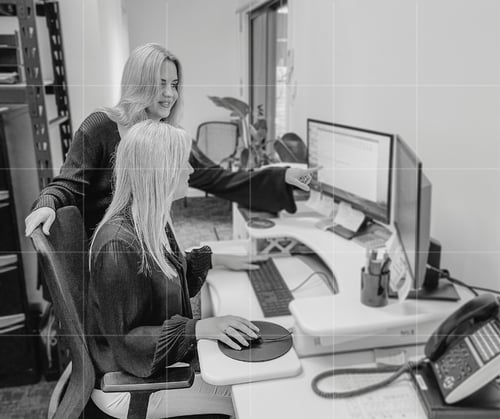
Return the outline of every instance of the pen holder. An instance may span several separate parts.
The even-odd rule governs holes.
[[[390,273],[386,272],[379,275],[373,275],[365,271],[364,266],[361,270],[361,302],[367,306],[376,307],[381,307],[388,304],[388,293]]]

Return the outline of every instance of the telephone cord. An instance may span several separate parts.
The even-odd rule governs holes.
[[[427,358],[424,358],[416,362],[410,361],[398,367],[384,367],[362,368],[353,368],[335,369],[323,372],[319,374],[312,380],[311,384],[313,392],[321,397],[331,399],[339,399],[348,398],[365,394],[381,388],[393,382],[403,374],[416,368]],[[320,381],[328,377],[333,376],[351,374],[362,374],[385,373],[389,373],[390,372],[394,373],[391,376],[374,384],[352,390],[340,392],[325,392],[319,389],[318,384]]]

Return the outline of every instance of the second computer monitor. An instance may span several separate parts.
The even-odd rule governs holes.
[[[320,190],[324,193],[334,196],[335,200],[349,203],[352,207],[363,212],[367,217],[387,224],[390,223],[392,160],[393,135],[354,127],[316,120],[308,119],[307,124],[308,158],[309,166],[320,166],[324,167],[317,174],[313,188]]]
[[[431,203],[432,186],[422,169],[422,164],[417,156],[405,141],[398,136],[396,144],[395,165],[395,190],[394,223],[399,239],[405,253],[414,290],[422,288],[424,282],[430,241]]]

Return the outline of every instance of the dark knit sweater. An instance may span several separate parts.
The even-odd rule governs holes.
[[[169,233],[169,241],[173,252],[168,256],[169,263],[177,271],[177,277],[168,279],[159,269],[152,269],[146,273],[141,271],[141,253],[139,244],[130,221],[125,218],[119,218],[108,222],[98,231],[92,248],[91,269],[86,312],[86,331],[89,350],[99,377],[110,371],[124,371],[139,377],[148,377],[163,369],[167,365],[180,361],[189,361],[195,353],[195,326],[196,320],[192,319],[189,297],[195,295],[204,283],[210,264],[210,255],[208,247],[195,250],[183,257],[173,236]]]
[[[49,207],[55,210],[63,206],[76,205],[81,210],[89,236],[102,218],[111,201],[112,191],[112,159],[120,139],[118,127],[104,112],[96,112],[88,116],[76,132],[64,163],[58,176],[42,191],[32,208]],[[272,168],[250,172],[230,172],[213,163],[194,144],[190,156],[190,162],[195,170],[189,180],[190,186],[206,191],[219,197],[231,200],[253,209],[274,212],[284,209],[290,212],[296,211],[292,188],[285,183],[285,168]]]

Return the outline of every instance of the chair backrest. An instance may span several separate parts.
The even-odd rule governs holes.
[[[284,162],[303,163],[307,163],[307,148],[304,142],[297,134],[293,133],[285,133],[281,138],[274,142],[274,147],[280,158]]]
[[[210,159],[218,164],[223,164],[236,154],[237,150],[239,133],[239,128],[238,124],[234,122],[215,121],[203,122],[198,126],[196,138],[196,143],[200,150],[207,155]]]
[[[88,261],[88,240],[86,235],[83,221],[79,211],[76,207],[63,207],[57,211],[55,220],[50,230],[50,235],[46,236],[39,227],[33,232],[31,239],[39,257],[45,283],[51,297],[56,316],[61,324],[63,337],[71,352],[72,366],[71,378],[63,398],[59,405],[54,418],[63,418],[78,417],[83,410],[89,398],[95,383],[95,373],[85,340],[85,334],[83,324],[85,317],[84,313],[89,276]]]

